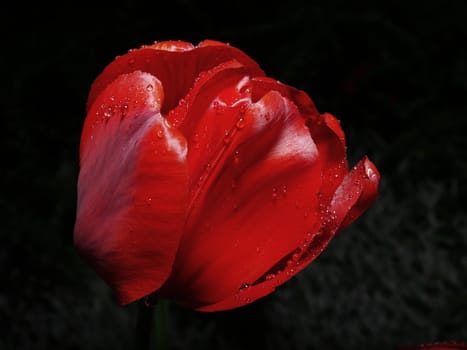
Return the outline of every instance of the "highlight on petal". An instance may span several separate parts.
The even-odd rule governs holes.
[[[237,298],[239,291],[248,289],[257,283],[266,281],[286,266],[287,260],[283,259],[292,253],[315,225],[318,205],[317,193],[319,189],[321,172],[317,149],[297,108],[288,100],[275,91],[271,91],[254,104],[244,97],[241,103],[221,104],[222,99],[216,99],[223,108],[217,118],[221,124],[226,121],[231,123],[220,135],[227,135],[226,139],[216,139],[209,136],[214,133],[219,136],[219,130],[208,128],[216,116],[216,108],[208,109],[195,128],[201,132],[207,127],[211,134],[201,136],[212,146],[209,160],[205,160],[206,167],[192,188],[187,224],[171,277],[160,291],[161,295],[170,295],[181,303],[205,311],[214,311],[237,307],[254,300]],[[255,295],[255,299],[272,292],[277,283]],[[196,150],[193,155],[189,152],[188,160],[197,155]],[[237,88],[239,82],[231,84]],[[282,266],[276,266],[282,260]]]
[[[159,50],[163,50],[167,51],[176,52],[190,51],[190,50],[194,49],[194,46],[190,43],[182,41],[178,40],[180,41],[171,41],[155,42],[153,45],[147,46],[153,49]]]
[[[251,82],[253,87],[253,102],[269,91],[277,91],[282,95],[292,101],[298,108],[302,116],[307,122],[311,137],[317,145],[321,161],[323,162],[322,187],[320,191],[321,201],[327,205],[331,199],[334,192],[337,187],[342,181],[343,177],[348,171],[345,140],[345,136],[339,122],[335,117],[328,113],[320,114],[317,110],[313,102],[305,92],[294,88],[267,77],[254,77]]]
[[[149,74],[136,71],[127,75],[122,75],[101,92],[87,115],[82,135],[80,155],[80,171],[78,183],[78,204],[74,235],[75,245],[82,256],[115,291],[120,303],[125,304],[140,298],[159,288],[169,276],[182,233],[184,218],[186,214],[187,191],[186,142],[184,137],[167,123],[158,110],[163,100],[160,82]]]

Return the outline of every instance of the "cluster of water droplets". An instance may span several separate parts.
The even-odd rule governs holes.
[[[107,100],[100,104],[95,113],[91,125],[91,129],[94,129],[98,126],[107,124],[113,117],[117,116],[122,120],[127,114],[129,109],[129,105],[130,101],[129,98],[122,102],[121,101],[117,102],[115,96],[111,95]],[[94,134],[90,134],[90,140],[94,140]]]
[[[321,230],[316,232],[307,232],[304,238],[298,247],[289,255],[285,261],[284,266],[280,267],[275,270],[268,273],[260,280],[253,284],[244,282],[238,287],[238,292],[234,297],[235,300],[240,303],[250,303],[250,298],[244,295],[246,291],[253,287],[258,288],[267,288],[264,283],[272,283],[277,286],[297,273],[300,266],[308,262],[309,259],[314,257],[320,253],[325,248],[319,248],[319,252],[313,247],[322,245],[317,242],[320,238],[324,238]]]

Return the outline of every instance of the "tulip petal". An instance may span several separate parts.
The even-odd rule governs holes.
[[[221,98],[215,100],[223,109],[217,112],[215,108],[208,109],[197,127],[199,133],[207,127],[208,133],[201,136],[212,147],[208,158],[204,152],[204,159],[198,158],[199,153],[191,153],[194,148],[190,143],[189,164],[194,156],[197,163],[203,163],[205,167],[198,183],[193,186],[186,229],[179,250],[172,274],[166,285],[161,290],[161,295],[169,295],[184,304],[194,307],[209,305],[238,294],[238,291],[262,278],[266,279],[265,273],[294,251],[310,230],[315,226],[318,204],[317,193],[321,184],[321,170],[317,149],[296,106],[276,91],[271,91],[255,103],[245,98],[230,105]],[[215,121],[222,123],[229,122],[227,140],[214,138],[210,135],[226,135],[216,130]],[[242,305],[237,301],[228,308]],[[190,305],[194,299],[197,305]],[[236,82],[236,90],[241,90]],[[194,142],[192,138],[188,138],[188,142]]]
[[[320,190],[321,201],[322,205],[327,206],[332,197],[335,190],[342,180],[344,175],[348,172],[348,167],[346,155],[345,135],[338,120],[329,113],[319,114],[313,102],[305,92],[279,82],[268,77],[255,77],[252,81],[254,94],[251,98],[255,101],[268,91],[277,91],[295,103],[303,117],[307,119],[307,123],[312,137],[315,142],[319,152],[320,158],[323,163],[323,177],[325,180]]]
[[[359,165],[366,174],[362,176],[363,182],[361,192],[358,197],[357,201],[351,208],[340,225],[340,230],[348,226],[364,213],[370,206],[374,201],[377,195],[378,191],[378,187],[380,179],[380,175],[376,167],[369,159],[365,157],[360,163],[362,165]],[[354,181],[359,181],[358,179],[354,179]]]
[[[147,73],[137,71],[119,77],[99,93],[87,116],[82,135],[80,154],[80,170],[78,184],[78,205],[74,236],[75,245],[82,256],[114,290],[121,304],[129,303],[156,290],[169,276],[182,233],[184,219],[186,214],[187,189],[186,144],[185,138],[162,117],[159,110],[163,100],[162,86],[155,77]]]
[[[324,113],[317,118],[308,122],[311,136],[316,141],[320,156],[323,163],[323,171],[322,175],[323,179],[322,185],[320,191],[320,200],[322,206],[327,206],[330,202],[335,191],[342,181],[348,170],[348,166],[346,152],[346,145],[345,136],[339,121],[335,117],[328,113]]]
[[[88,98],[88,109],[92,105],[101,91],[121,74],[129,73],[138,70],[152,74],[160,80],[165,89],[165,102],[161,109],[163,115],[176,106],[180,99],[186,95],[199,74],[227,61],[235,60],[246,67],[255,71],[255,75],[265,75],[257,63],[240,50],[225,44],[213,41],[202,42],[195,48],[190,43],[170,41],[157,43],[151,46],[145,46],[118,57],[106,67],[93,83]]]
[[[269,77],[259,76],[252,79],[253,92],[252,97],[253,101],[256,101],[269,91],[278,91],[282,95],[292,101],[298,108],[303,117],[307,119],[315,119],[319,116],[319,112],[310,97],[303,91],[282,83]]]
[[[287,268],[277,274],[267,276],[265,281],[252,285],[247,288],[240,289],[237,293],[215,303],[205,305],[198,307],[198,311],[218,311],[238,307],[252,302],[274,291],[277,286],[285,282],[302,270],[322,252],[337,231],[341,229],[348,219],[348,215],[353,212],[358,215],[362,213],[361,209],[366,207],[377,197],[377,187],[379,180],[379,175],[373,164],[365,157],[347,174],[335,193],[328,208],[323,212],[322,225],[316,232],[308,234],[299,249],[295,259],[289,260],[293,263],[287,264]]]

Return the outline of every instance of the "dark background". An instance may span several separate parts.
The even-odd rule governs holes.
[[[91,82],[115,56],[155,40],[180,39],[196,43],[207,38],[224,41],[245,51],[261,65],[268,75],[308,92],[320,110],[338,116],[347,135],[351,164],[367,153],[382,172],[381,195],[373,207],[357,222],[336,237],[321,256],[303,272],[269,296],[244,308],[227,312],[203,314],[171,305],[170,339],[174,349],[395,349],[402,346],[445,340],[467,341],[467,216],[465,211],[467,163],[465,153],[467,78],[467,1],[392,2],[312,1],[284,1],[280,3],[226,3],[172,0],[141,5],[121,0],[101,9],[95,5],[73,9],[67,1],[48,9],[44,3],[1,10],[2,50],[1,56],[1,151],[0,349],[129,349],[131,345],[131,307],[118,307],[108,289],[77,256],[71,243],[75,211],[79,137],[84,118],[86,98]]]

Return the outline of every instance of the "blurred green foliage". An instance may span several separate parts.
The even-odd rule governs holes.
[[[340,234],[308,269],[264,299],[239,310],[210,314],[198,313],[171,305],[171,340],[174,349],[394,349],[398,346],[445,340],[467,340],[467,219],[465,214],[467,162],[465,152],[467,73],[467,3],[463,1],[437,2],[374,2],[367,4],[334,0],[319,3],[304,1],[246,4],[207,2],[199,4],[183,0],[173,0],[169,3],[136,4],[125,0],[106,8],[70,7],[67,3],[46,9],[46,4],[20,9],[11,8],[1,14],[4,53],[0,57],[2,72],[2,159],[0,209],[2,221],[0,256],[0,349],[129,349],[131,344],[132,307],[118,307],[106,285],[77,257],[71,242],[75,211],[79,137],[85,114],[86,95],[94,77],[117,55],[155,40],[180,39],[195,42],[208,38],[229,42],[257,59],[268,75],[309,92],[320,110],[336,114],[347,134],[351,163],[367,153],[382,172],[381,196],[373,207],[356,223]]]

